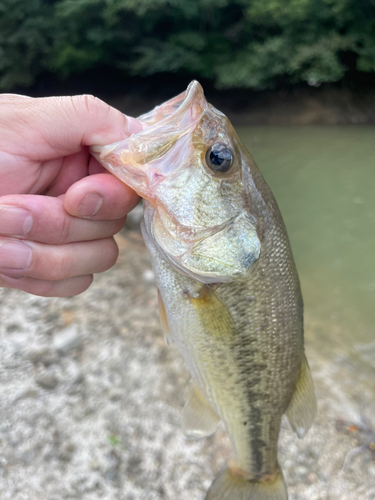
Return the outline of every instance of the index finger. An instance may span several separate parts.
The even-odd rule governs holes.
[[[52,97],[44,98],[32,98],[4,94],[0,98],[1,111],[0,116],[0,124],[4,144],[12,144],[14,149],[13,153],[34,161],[41,161],[73,154],[81,151],[84,146],[103,145],[122,140],[143,129],[143,125],[137,120],[127,116],[94,96],[88,95]],[[18,137],[23,137],[21,142]]]

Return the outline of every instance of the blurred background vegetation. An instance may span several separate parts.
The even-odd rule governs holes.
[[[337,83],[355,89],[372,86],[375,80],[375,0],[0,0],[0,90],[5,91],[21,88],[25,89],[71,81],[75,78],[99,78],[102,85],[111,85],[114,80],[123,81],[125,77],[188,80],[194,77],[208,83],[214,89],[242,89],[263,90]]]

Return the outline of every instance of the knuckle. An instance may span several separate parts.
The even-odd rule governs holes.
[[[65,279],[69,276],[69,272],[72,267],[72,258],[64,253],[62,252],[58,259],[54,263],[50,268],[48,272],[48,279],[54,281],[59,281]]]
[[[88,113],[97,113],[103,105],[103,101],[93,95],[89,94],[82,94],[84,95],[73,96],[71,100],[74,100],[74,106],[76,110],[83,110]]]
[[[98,99],[94,96],[90,94],[83,94],[82,97],[83,104],[88,112],[92,110],[93,108],[95,109],[98,105],[98,103],[99,99]]]
[[[69,218],[65,215],[62,219],[61,223],[59,226],[59,234],[57,239],[56,244],[62,244],[68,242],[69,240],[70,231],[71,227]]]

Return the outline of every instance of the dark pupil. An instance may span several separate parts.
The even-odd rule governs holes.
[[[209,168],[213,171],[219,173],[225,173],[229,171],[231,167],[232,163],[232,154],[231,150],[226,148],[225,145],[215,144],[208,149],[206,155],[206,163]]]
[[[213,150],[210,155],[210,159],[213,165],[219,166],[222,165],[225,160],[229,160],[230,162],[231,157],[230,152],[224,149],[220,151],[216,150]]]

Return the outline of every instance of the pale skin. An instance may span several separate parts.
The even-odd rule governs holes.
[[[86,290],[92,282],[94,273],[102,272],[113,266],[118,256],[118,249],[113,237],[124,225],[126,214],[138,203],[139,198],[131,189],[103,170],[96,160],[90,157],[88,147],[97,144],[103,145],[124,139],[142,129],[142,124],[133,118],[128,117],[93,96],[54,97],[37,99],[4,93],[0,98],[0,287],[15,288],[35,295],[64,297],[79,294]]]

